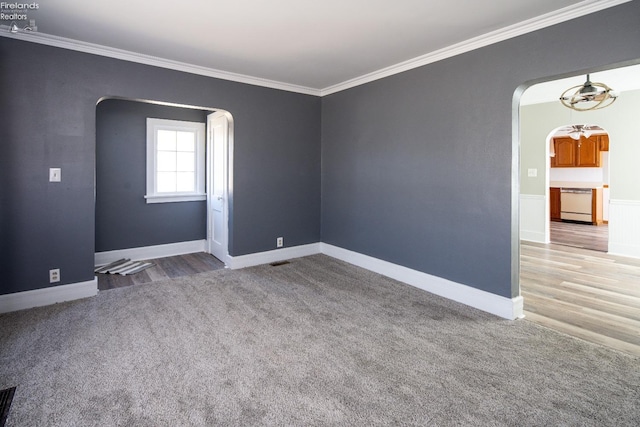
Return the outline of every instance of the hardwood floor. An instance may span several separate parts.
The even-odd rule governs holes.
[[[608,252],[608,224],[596,226],[587,224],[550,221],[550,239],[552,243],[594,250],[604,252]]]
[[[203,252],[149,260],[148,261],[154,263],[154,266],[140,272],[130,275],[124,276],[117,274],[97,274],[98,278],[98,290],[105,290],[134,285],[135,284],[147,283],[210,271],[224,268],[224,264],[213,256]]]
[[[520,281],[526,319],[579,338],[616,349],[640,357],[640,260],[609,255],[605,253],[586,249],[554,244],[547,245],[538,243],[522,242],[520,263],[521,267]]]

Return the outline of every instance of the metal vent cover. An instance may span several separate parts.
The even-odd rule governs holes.
[[[16,387],[5,389],[0,391],[0,427],[4,427],[9,411],[12,402]]]

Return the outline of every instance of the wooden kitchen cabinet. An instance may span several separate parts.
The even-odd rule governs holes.
[[[608,138],[606,138],[606,143],[602,138],[603,135],[593,135],[587,139],[583,137],[578,141],[568,137],[558,137],[554,138],[555,157],[551,159],[551,167],[600,167],[600,154],[604,143],[608,150]]]
[[[600,167],[600,145],[598,135],[594,135],[589,138],[581,138],[577,143],[576,167]]]
[[[552,165],[552,167],[574,167],[576,162],[576,150],[577,146],[576,141],[569,137],[562,137],[558,138],[554,138],[555,150],[555,165]]]
[[[561,221],[561,193],[560,188],[551,187],[550,190],[550,221]]]
[[[592,225],[601,225],[604,223],[603,216],[603,188],[592,188]]]

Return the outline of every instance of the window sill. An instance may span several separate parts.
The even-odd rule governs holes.
[[[202,201],[206,200],[206,194],[188,194],[184,195],[180,194],[172,194],[168,195],[144,195],[147,204],[158,203],[184,202],[197,201]]]

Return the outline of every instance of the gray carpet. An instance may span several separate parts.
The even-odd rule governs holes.
[[[105,291],[90,299],[0,315],[0,389],[18,386],[7,422],[8,426],[360,425],[505,425],[640,426],[640,359],[559,334],[526,321],[505,321],[319,254],[276,267],[263,266],[234,271],[220,270],[174,280]]]

